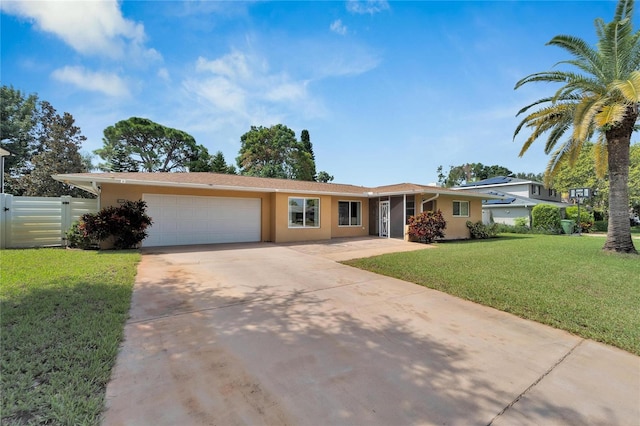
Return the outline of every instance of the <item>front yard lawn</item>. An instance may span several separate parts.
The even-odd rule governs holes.
[[[580,336],[616,346],[640,356],[640,256],[612,254],[601,251],[605,238],[588,236],[561,236],[504,234],[498,239],[440,243],[436,249],[392,254],[344,262],[353,266],[412,282],[571,332]]]
[[[128,314],[137,261],[141,258],[137,251],[113,252],[81,251],[58,249],[27,249],[23,250],[3,250],[0,254],[2,284],[0,288],[1,388],[0,423],[4,425],[21,424],[98,424],[103,406],[105,391],[123,334],[123,326]]]

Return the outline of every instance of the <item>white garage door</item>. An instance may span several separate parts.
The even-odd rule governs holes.
[[[237,198],[143,194],[143,199],[148,204],[147,214],[153,219],[153,224],[148,230],[148,236],[143,242],[144,247],[157,246],[242,242],[256,242],[261,240],[261,200],[257,198]]]

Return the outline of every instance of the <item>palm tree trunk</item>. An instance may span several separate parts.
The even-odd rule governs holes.
[[[629,168],[630,140],[638,114],[638,104],[628,107],[626,116],[620,125],[606,131],[609,178],[609,216],[607,238],[603,250],[628,253],[637,253],[631,237],[629,214],[628,182]]]

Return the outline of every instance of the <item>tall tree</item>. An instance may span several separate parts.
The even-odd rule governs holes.
[[[87,171],[86,163],[79,151],[86,137],[81,134],[80,128],[76,126],[74,118],[67,112],[60,116],[50,103],[43,101],[40,105],[40,111],[35,132],[37,152],[31,159],[30,163],[23,169],[23,175],[14,181],[13,185],[20,191],[21,195],[56,197],[64,195],[69,195],[77,197],[87,197],[86,192],[54,180],[50,175],[66,173],[79,173]]]
[[[124,150],[132,164],[136,164],[138,170],[148,172],[165,172],[188,171],[192,168],[198,168],[209,161],[208,152],[204,146],[196,144],[195,139],[186,132],[161,125],[145,118],[133,117],[120,121],[104,130],[103,147],[93,152],[107,162],[100,167],[109,171],[113,166],[114,157],[119,156],[120,163],[124,159],[120,150]]]
[[[126,148],[122,145],[119,144],[114,147],[112,156],[109,162],[109,172],[139,172],[138,165],[130,156]]]
[[[38,99],[36,94],[27,95],[11,86],[4,86],[0,87],[0,144],[6,149],[10,151],[12,155],[4,158],[4,166],[7,193],[13,193],[11,176],[16,177],[20,174],[19,170],[24,168],[30,160],[33,154],[35,139],[33,132],[37,122],[37,113]]]
[[[544,178],[544,173],[519,172],[515,174],[515,178],[539,182],[543,182]]]
[[[571,188],[580,188],[585,187],[597,191],[598,195],[590,198],[587,203],[595,207],[607,208],[608,186],[608,175],[599,176],[596,170],[595,164],[593,160],[594,154],[594,144],[590,142],[586,142],[583,146],[579,155],[575,162],[570,166],[566,161],[560,164],[554,174],[545,180],[560,193],[568,193]]]
[[[221,151],[217,151],[214,155],[211,160],[211,172],[219,173],[224,174],[236,174],[236,168],[232,165],[227,163],[223,154]]]
[[[313,180],[314,162],[309,153],[305,149],[302,143],[296,140],[294,132],[286,126],[279,124],[268,128],[261,126],[252,126],[250,131],[241,136],[241,147],[236,161],[241,174],[252,176],[301,180]]]
[[[443,167],[439,166],[437,170],[438,174],[438,182],[445,187],[452,187],[467,183],[478,181],[498,176],[513,176],[513,174],[508,168],[497,165],[487,166],[481,163],[468,163],[458,166],[451,166],[447,175],[443,174]]]
[[[300,140],[302,144],[303,150],[304,152],[308,153],[312,161],[307,163],[309,168],[306,172],[311,174],[311,179],[300,179],[303,180],[317,180],[315,157],[313,150],[313,146],[310,139],[310,135],[308,130],[304,129],[301,132]]]
[[[551,96],[543,98],[521,109],[518,114],[527,113],[514,132],[514,139],[524,126],[531,130],[531,134],[521,148],[520,157],[526,152],[532,143],[544,134],[548,136],[544,151],[552,156],[545,175],[551,177],[565,160],[574,165],[583,146],[593,135],[597,135],[595,150],[598,157],[607,159],[610,186],[609,199],[609,216],[607,238],[603,249],[609,251],[637,253],[631,237],[628,215],[629,203],[628,187],[630,142],[638,117],[640,98],[640,31],[634,32],[632,23],[634,4],[633,0],[619,0],[613,20],[606,24],[600,17],[594,21],[598,40],[595,48],[580,38],[564,35],[555,36],[548,44],[565,49],[574,58],[560,63],[571,66],[569,70],[546,71],[532,74],[518,81],[515,88],[534,82],[555,82],[564,84]],[[600,176],[604,173],[604,168],[598,168]],[[561,142],[562,137],[569,131],[568,137]],[[536,111],[530,112],[531,107],[537,107]]]
[[[334,180],[334,176],[331,175],[325,171],[322,171],[318,172],[316,180],[317,182],[328,183],[333,181]]]

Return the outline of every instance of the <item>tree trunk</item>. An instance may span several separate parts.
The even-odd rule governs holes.
[[[609,177],[609,216],[607,238],[603,250],[637,254],[631,235],[629,215],[628,181],[629,169],[630,139],[638,114],[638,104],[628,107],[626,116],[620,125],[606,131]]]

